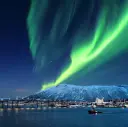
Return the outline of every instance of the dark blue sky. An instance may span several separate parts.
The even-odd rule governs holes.
[[[29,42],[27,28],[26,24],[26,20],[30,4],[30,0],[4,0],[0,2],[0,97],[16,96],[20,96],[28,95],[40,89],[41,84],[41,80],[46,78],[44,76],[34,72],[33,73],[34,62],[32,59],[31,53],[29,49]],[[79,78],[81,80],[77,80],[77,79],[73,81],[71,79],[71,83],[79,85],[85,84],[86,85],[101,84],[105,85],[106,84],[128,84],[128,53],[124,52],[111,60],[100,66],[86,75],[86,76]],[[56,67],[60,66],[61,62],[55,65]]]
[[[15,0],[4,0],[0,2],[0,97],[3,96],[8,96],[23,95],[31,93],[36,90],[39,89],[39,84],[37,87],[36,83],[38,83],[36,76],[35,78],[35,73],[32,72],[33,65],[33,61],[29,49],[29,43],[27,31],[26,26],[26,18],[28,13],[30,1],[28,0],[19,0],[21,1]]]

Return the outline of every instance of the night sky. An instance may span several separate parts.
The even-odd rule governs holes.
[[[76,43],[76,41],[73,42],[72,40],[79,40],[79,36],[77,39],[75,38],[79,30],[79,24],[83,24],[88,22],[81,22],[83,20],[81,15],[84,15],[83,10],[85,3],[80,5],[81,10],[77,11],[75,17],[68,27],[69,27],[63,39],[59,34],[60,32],[65,33],[65,29],[59,29],[62,28],[61,23],[57,26],[57,31],[56,35],[49,34],[51,27],[49,26],[55,23],[51,22],[55,15],[53,14],[55,10],[50,7],[58,8],[59,5],[57,1],[51,4],[48,11],[47,14],[48,15],[45,19],[45,23],[41,26],[39,25],[40,29],[36,32],[36,36],[39,35],[44,41],[39,41],[40,44],[46,44],[44,45],[39,45],[38,50],[36,53],[34,60],[33,58],[32,49],[29,48],[31,41],[29,38],[27,27],[27,21],[26,21],[28,14],[30,6],[30,0],[13,0],[11,1],[4,1],[0,2],[0,45],[0,97],[6,97],[23,96],[31,94],[38,91],[40,89],[43,82],[49,82],[52,80],[56,80],[59,76],[64,68],[71,62],[70,56],[72,45]],[[113,85],[128,84],[128,54],[126,50],[119,53],[119,54],[113,57],[107,61],[93,69],[88,73],[84,73],[86,69],[83,69],[76,74],[70,77],[68,82],[63,82],[78,85]],[[96,14],[99,6],[95,3],[96,7],[92,17],[90,20],[88,27],[92,30],[88,30],[88,34],[92,32],[93,28],[92,24],[94,25],[96,20],[95,19]],[[39,64],[43,55],[44,61],[43,66]],[[107,52],[102,58],[103,59],[108,56]],[[122,42],[122,45],[128,43],[126,39],[125,42]],[[118,45],[117,49],[120,49],[121,45]],[[43,30],[44,34],[45,35],[41,36]],[[82,34],[86,27],[84,27],[82,33]],[[52,38],[48,41],[47,38]],[[87,3],[86,7],[89,5]],[[45,53],[41,56],[39,55]],[[87,34],[87,28],[86,31]]]
[[[26,27],[26,19],[28,12],[30,1],[29,0],[25,0],[17,1],[18,0],[6,1],[6,0],[0,2],[0,18],[1,16],[0,25],[0,45],[1,43],[0,50],[0,97],[4,97],[20,95],[24,95],[32,93],[38,89],[39,89],[39,85],[37,85],[38,82],[35,75],[32,71],[33,67],[33,62],[30,51],[29,50],[29,44],[28,35]]]

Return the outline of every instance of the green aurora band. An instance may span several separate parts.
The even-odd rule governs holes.
[[[120,8],[120,13],[117,12],[116,16],[114,18],[115,13],[112,16],[112,12],[115,12],[115,7],[116,8],[111,2],[108,2],[104,0],[103,2],[102,0],[102,7],[98,18],[97,23],[93,36],[89,37],[84,37],[82,43],[74,45],[73,46],[70,57],[71,58],[71,62],[68,67],[64,70],[62,72],[58,77],[55,82],[47,83],[42,85],[42,90],[44,90],[50,88],[54,86],[58,86],[61,83],[67,80],[67,79],[83,69],[86,69],[86,72],[90,69],[94,69],[93,68],[94,65],[96,67],[106,61],[113,57],[122,51],[123,51],[128,48],[128,1],[125,2],[122,8],[122,11]],[[32,53],[34,57],[36,46],[39,43],[34,43],[35,40],[34,39],[30,39],[30,48],[32,48]],[[32,31],[28,33],[33,34],[29,36],[33,36],[35,32],[34,30],[36,30],[34,27]],[[29,22],[30,22],[30,18],[29,16],[28,24],[30,25]],[[110,23],[108,20],[110,18],[112,18]],[[54,26],[55,24],[54,29],[56,28],[55,21]],[[33,44],[37,44],[33,46],[32,47]],[[93,64],[93,66],[91,66],[92,62]],[[89,69],[88,68],[86,68],[88,65]],[[32,11],[29,12],[32,13]],[[55,36],[54,34],[53,37]]]

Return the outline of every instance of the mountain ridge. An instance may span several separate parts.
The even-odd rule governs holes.
[[[116,99],[127,99],[128,97],[128,85],[96,85],[85,86],[81,86],[66,84],[62,84],[56,87],[53,87],[43,91],[43,90],[38,92],[33,95],[29,96],[30,98],[39,99],[45,99],[62,100],[72,100],[76,101],[78,100],[85,101],[83,100],[90,101],[94,101],[97,97],[100,98],[104,98],[105,100]]]

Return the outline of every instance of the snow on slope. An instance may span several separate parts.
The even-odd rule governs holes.
[[[56,87],[51,88],[44,91],[41,91],[30,97],[38,98],[55,99],[72,100],[88,100],[93,101],[97,98],[95,97],[102,98],[104,97],[105,100],[112,99],[121,99],[128,98],[128,86],[126,85],[122,85],[118,86],[114,85],[108,85],[104,86],[102,85],[96,86],[98,85],[86,86],[80,86],[72,85],[62,84]]]

